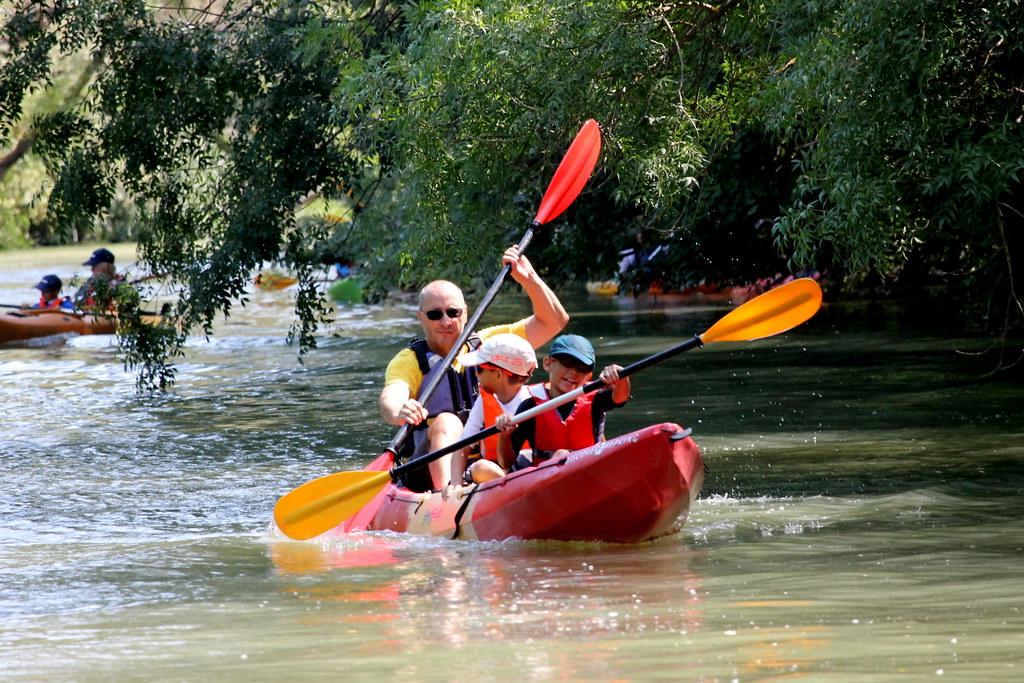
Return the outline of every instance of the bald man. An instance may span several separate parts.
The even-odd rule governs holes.
[[[417,318],[423,328],[423,337],[414,340],[390,361],[385,372],[385,384],[379,399],[380,413],[387,423],[396,426],[408,424],[413,428],[402,456],[408,459],[442,448],[462,438],[463,425],[477,395],[475,369],[461,367],[456,360],[447,371],[448,378],[440,381],[431,396],[424,403],[418,400],[419,391],[441,368],[442,362],[462,333],[468,318],[468,311],[461,289],[449,281],[437,280],[427,284],[419,293]],[[488,327],[471,336],[468,346],[474,346],[493,334],[510,333],[523,337],[535,348],[539,348],[560,332],[568,322],[569,316],[554,293],[538,275],[527,258],[513,245],[503,253],[502,264],[509,265],[512,278],[523,288],[532,303],[533,315],[516,322]],[[440,489],[447,485],[450,473],[450,454],[408,474],[404,484],[414,490]]]

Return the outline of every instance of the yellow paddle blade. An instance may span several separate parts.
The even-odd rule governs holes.
[[[318,535],[349,519],[366,505],[391,479],[388,471],[352,471],[331,474],[308,482],[280,498],[275,506],[274,515],[276,524],[288,537],[298,540],[305,540]]]
[[[764,293],[743,304],[721,319],[700,337],[703,343],[726,341],[748,341],[767,337],[787,331],[801,324],[813,316],[821,306],[822,292],[817,282],[810,278],[801,278]]]

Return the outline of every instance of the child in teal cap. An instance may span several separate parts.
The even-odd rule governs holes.
[[[625,404],[630,399],[631,385],[629,378],[619,378],[621,366],[612,364],[604,368],[598,378],[608,386],[597,391],[580,395],[576,400],[540,414],[533,418],[513,427],[510,416],[500,416],[495,424],[503,431],[498,443],[500,460],[507,461],[515,457],[515,470],[535,465],[549,458],[591,446],[603,440],[606,413]],[[542,364],[549,376],[548,382],[529,386],[530,397],[524,400],[517,410],[517,414],[583,386],[592,379],[596,358],[592,344],[582,336],[570,334],[559,336],[553,341]],[[528,443],[530,450],[519,452]]]

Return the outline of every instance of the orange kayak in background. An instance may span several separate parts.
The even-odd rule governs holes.
[[[254,279],[254,284],[260,289],[268,291],[274,291],[290,287],[298,282],[298,278],[280,273],[272,272],[259,272]]]
[[[47,311],[27,309],[23,311],[6,311],[0,314],[0,344],[61,335],[113,334],[116,329],[115,319],[111,317],[75,313],[64,311]]]

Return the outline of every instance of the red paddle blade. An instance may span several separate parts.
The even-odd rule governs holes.
[[[596,164],[601,148],[601,139],[599,126],[595,120],[589,119],[583,125],[556,171],[546,191],[534,220],[538,224],[543,224],[559,216],[577,197],[589,178]]]

